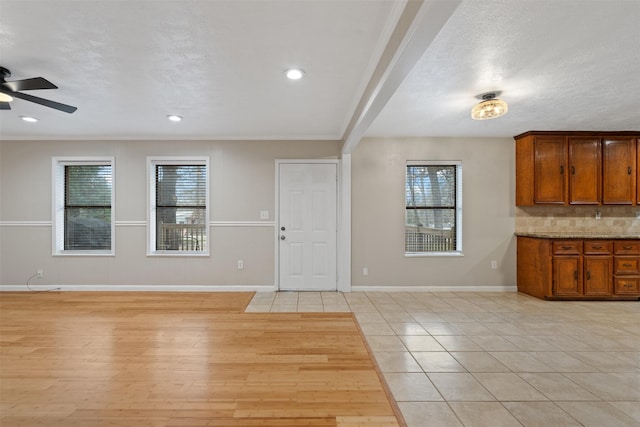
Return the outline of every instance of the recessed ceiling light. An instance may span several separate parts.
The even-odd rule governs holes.
[[[20,116],[20,118],[24,121],[28,122],[33,123],[38,121],[38,119],[33,117],[27,116]]]
[[[167,115],[167,118],[171,121],[175,122],[179,122],[183,120],[182,116],[176,115]]]
[[[285,71],[285,73],[286,77],[292,80],[297,80],[302,78],[305,74],[304,70],[295,68],[293,68]]]

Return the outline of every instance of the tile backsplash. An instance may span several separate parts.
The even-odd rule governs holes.
[[[640,219],[636,217],[640,211],[640,206],[535,206],[531,207],[516,207],[516,233],[549,232],[568,232],[603,234],[627,234],[640,236]],[[600,212],[600,219],[596,219],[596,212]]]

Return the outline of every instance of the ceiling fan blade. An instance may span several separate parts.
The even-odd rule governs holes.
[[[13,81],[3,83],[3,87],[4,86],[15,92],[19,91],[28,90],[53,89],[57,89],[58,87],[49,81],[41,77],[35,77],[35,78]]]
[[[72,113],[76,111],[77,107],[72,106],[41,98],[26,94],[18,92],[13,92],[10,96],[32,102],[68,113]]]
[[[10,110],[11,108],[9,102],[0,102],[0,110]]]

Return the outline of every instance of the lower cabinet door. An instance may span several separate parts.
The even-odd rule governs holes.
[[[579,256],[554,256],[553,261],[554,295],[559,296],[581,296],[583,293],[582,270],[582,258]]]
[[[612,295],[613,285],[613,260],[611,256],[584,256],[584,296],[608,296]]]

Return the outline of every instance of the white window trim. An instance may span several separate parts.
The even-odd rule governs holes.
[[[52,157],[52,164],[52,256],[115,256],[115,188],[116,166],[114,157],[102,157]],[[83,165],[110,165],[112,172],[111,203],[111,250],[64,250],[64,186],[65,166],[81,166]]]
[[[409,258],[436,257],[460,257],[464,256],[462,248],[462,223],[463,219],[462,214],[462,183],[463,185],[462,161],[446,161],[431,160],[427,161],[407,161],[404,169],[405,179],[405,189],[406,187],[406,166],[436,166],[440,165],[447,166],[456,166],[456,249],[455,251],[431,252],[405,252],[404,257]],[[406,195],[405,197],[405,211],[406,209]]]
[[[148,192],[147,203],[147,256],[158,257],[209,257],[211,244],[210,239],[210,177],[209,157],[205,156],[198,156],[188,157],[154,156],[152,157],[147,157],[147,172],[148,182],[147,188]],[[206,192],[205,221],[206,247],[204,251],[159,251],[155,249],[156,245],[156,216],[155,201],[156,197],[155,174],[155,165],[195,165],[204,165],[206,172]]]

